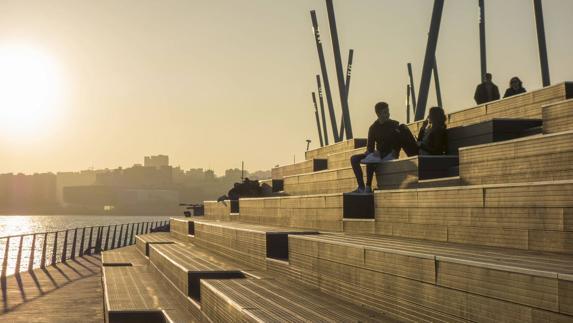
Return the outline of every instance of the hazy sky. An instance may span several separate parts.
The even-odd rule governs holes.
[[[314,140],[311,147],[319,145],[310,93],[315,90],[315,74],[320,71],[308,10],[318,10],[337,113],[340,107],[324,0],[318,0],[97,0],[0,0],[0,67],[11,71],[2,71],[6,91],[0,93],[0,158],[0,173],[17,172],[69,171],[90,168],[112,168],[140,163],[147,154],[168,154],[175,166],[212,168],[220,175],[226,168],[239,167],[243,159],[248,169],[265,169],[303,159],[307,138]],[[344,63],[350,48],[356,49],[349,102],[355,137],[364,137],[374,117],[373,104],[381,100],[389,101],[394,119],[405,122],[406,62],[413,62],[416,87],[419,83],[433,0],[335,0],[335,4]],[[489,71],[503,92],[511,76],[519,75],[528,90],[541,87],[532,0],[486,0]],[[477,0],[446,0],[437,55],[446,111],[455,111],[472,105],[475,86],[479,79],[479,57]],[[572,0],[543,0],[552,83],[573,80],[573,44],[571,40],[573,5]],[[16,75],[23,75],[19,83],[11,81]],[[428,104],[436,103],[433,91]],[[2,95],[12,97],[2,101]]]

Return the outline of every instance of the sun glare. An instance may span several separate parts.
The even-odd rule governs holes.
[[[62,81],[57,65],[51,57],[36,49],[29,47],[0,44],[0,137],[6,137],[17,142],[22,139],[41,136],[53,125],[61,113]]]

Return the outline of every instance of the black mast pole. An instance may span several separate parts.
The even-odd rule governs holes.
[[[410,84],[410,91],[412,103],[412,110],[415,114],[416,104],[417,104],[415,90],[413,74],[412,68],[412,64],[408,62],[407,67],[409,76]]]
[[[541,67],[542,81],[544,87],[549,86],[551,82],[550,81],[550,76],[548,58],[546,42],[543,13],[542,4],[542,0],[534,0],[534,6],[536,25],[538,42],[540,62]]]
[[[314,106],[315,114],[316,121],[319,138],[320,146],[322,147],[324,146],[321,129],[320,123],[320,119],[319,115],[317,102],[316,97],[316,93],[314,92],[312,92],[312,97]]]
[[[328,74],[326,66],[325,58],[318,25],[318,21],[316,16],[316,12],[314,10],[310,11],[318,54],[321,67],[322,79],[323,77],[325,91],[333,133],[335,143],[340,141],[340,140],[338,135],[336,117],[334,109],[331,91],[329,83]]]
[[[354,50],[350,48],[349,52],[347,69],[346,70],[346,78],[345,85],[347,98],[348,100],[349,94],[350,84],[351,78]],[[340,132],[340,139],[344,139],[345,130],[344,119],[343,117],[341,121]]]
[[[487,72],[487,65],[486,46],[486,42],[485,19],[485,3],[484,5],[485,0],[479,0],[478,4],[479,6],[479,25],[480,47],[480,58],[481,68],[480,83],[484,77]]]
[[[422,72],[420,88],[418,92],[418,100],[415,115],[415,121],[419,121],[425,118],[425,112],[432,73],[435,62],[435,55],[439,33],[440,26],[444,3],[444,0],[434,0],[434,4],[431,21],[425,57]]]
[[[411,89],[409,84],[407,84],[407,94],[406,107],[407,123],[410,123],[410,101]]]
[[[346,91],[346,87],[344,83],[344,76],[340,51],[340,48],[336,24],[336,20],[334,10],[333,0],[326,0],[326,4],[328,13],[331,36],[332,42],[335,61],[335,65],[338,79],[339,91],[341,101],[344,124],[347,139],[353,139],[353,134],[350,117],[348,104],[348,100]]]
[[[328,133],[326,119],[325,109],[324,104],[322,87],[321,82],[320,75],[316,75],[317,86],[319,99],[322,121],[322,125],[324,136],[324,143],[325,145],[329,145]]]
[[[437,64],[437,60],[435,58],[434,63],[433,73],[434,75],[435,87],[437,98],[437,103],[439,107],[443,108],[443,104],[442,99],[441,89],[439,77]]]

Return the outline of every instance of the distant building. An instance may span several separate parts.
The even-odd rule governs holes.
[[[148,156],[144,157],[144,167],[151,167],[158,168],[165,167],[169,166],[169,157],[165,155],[159,155],[155,156]]]

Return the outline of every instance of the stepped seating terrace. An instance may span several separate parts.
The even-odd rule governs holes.
[[[570,165],[573,127],[571,96],[573,91],[572,83],[562,83],[551,87],[449,114],[448,127],[496,128],[495,118],[543,119],[543,133],[539,133],[538,121],[515,139],[511,135],[498,142],[492,136],[482,145],[462,144],[459,150],[459,167],[453,162],[439,178],[409,177],[410,172],[418,172],[424,167],[398,168],[394,182],[388,172],[379,178],[383,188],[370,195],[351,195],[338,193],[354,188],[355,182],[348,160],[351,154],[365,149],[358,139],[313,150],[306,153],[307,165],[314,159],[328,159],[328,170],[308,173],[298,165],[282,168],[296,173],[283,178],[286,196],[239,199],[240,208],[232,209],[230,203],[205,202],[205,216],[171,220],[171,233],[142,241],[137,249],[114,250],[123,254],[103,255],[109,281],[126,275],[112,273],[113,269],[150,270],[149,274],[133,273],[131,282],[153,286],[173,285],[167,306],[129,305],[127,313],[121,312],[122,301],[106,305],[125,317],[137,317],[142,309],[155,313],[159,309],[185,315],[189,320],[232,321],[360,321],[457,322],[568,322],[573,320],[573,182]],[[191,282],[189,275],[197,258],[216,261],[220,271],[231,270],[244,276],[209,279],[205,276]],[[290,186],[289,178],[301,178],[314,187]],[[420,123],[408,125],[415,133]],[[106,294],[121,292],[106,287]],[[341,174],[334,183],[324,184]]]

